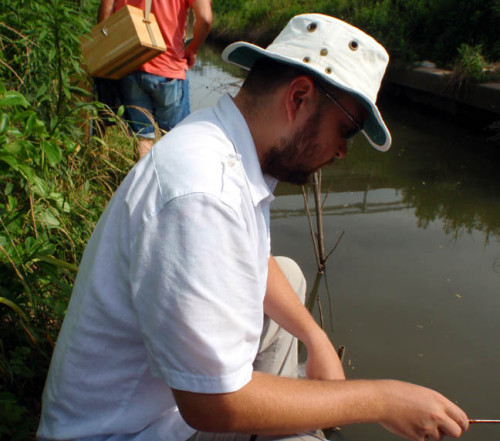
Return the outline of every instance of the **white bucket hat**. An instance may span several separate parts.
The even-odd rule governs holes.
[[[374,39],[359,29],[338,19],[320,14],[304,14],[293,17],[282,31],[266,49],[246,42],[236,42],[225,48],[222,54],[224,60],[249,70],[256,60],[263,56],[301,68],[316,77],[355,96],[368,111],[369,115],[363,126],[363,132],[372,146],[381,151],[387,151],[391,144],[391,137],[375,103],[382,79],[389,60],[386,50]]]

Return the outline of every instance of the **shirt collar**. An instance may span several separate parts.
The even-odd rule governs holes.
[[[241,157],[242,163],[246,174],[252,200],[255,207],[262,201],[267,198],[274,199],[273,192],[277,184],[277,180],[268,175],[263,175],[258,158],[255,145],[249,129],[245,119],[229,94],[224,94],[215,107],[215,114],[224,129],[228,135],[236,151]]]

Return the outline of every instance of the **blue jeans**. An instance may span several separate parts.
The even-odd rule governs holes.
[[[126,117],[133,132],[141,137],[155,139],[154,128],[150,116],[154,119],[160,128],[166,131],[170,130],[190,113],[189,82],[187,74],[185,80],[167,78],[140,71],[135,71],[120,80],[120,92],[123,103],[126,107]],[[145,109],[145,112],[140,109]]]

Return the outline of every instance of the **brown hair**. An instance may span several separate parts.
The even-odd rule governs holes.
[[[322,88],[327,90],[333,95],[339,96],[343,91],[331,85],[326,83],[306,69],[294,66],[265,57],[260,57],[255,62],[251,68],[241,88],[253,96],[265,95],[271,93],[277,88],[288,83],[297,77],[302,75],[309,76],[315,83],[319,83]]]
[[[299,68],[296,68],[288,64],[275,61],[266,57],[260,57],[255,62],[249,72],[241,88],[253,95],[267,94],[280,86],[288,83],[294,78],[301,75],[308,75],[305,71]]]

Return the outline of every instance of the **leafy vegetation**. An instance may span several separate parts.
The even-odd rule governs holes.
[[[232,40],[248,36],[261,45],[269,43],[290,18],[298,13],[315,12],[328,14],[347,21],[371,34],[387,48],[393,59],[408,62],[430,60],[444,67],[452,67],[456,65],[471,65],[470,55],[463,47],[471,48],[475,54],[475,58],[490,62],[500,61],[500,40],[497,35],[500,24],[500,0],[350,0],[320,1],[306,0],[299,1],[281,0],[272,3],[264,0],[219,0],[213,5],[216,16],[214,33],[220,37]],[[472,79],[482,79],[475,73],[466,69],[461,71],[464,75],[472,74]]]
[[[0,439],[22,440],[33,439],[39,414],[40,398],[53,346],[63,318],[80,257],[96,222],[114,190],[133,163],[133,142],[116,126],[112,135],[92,136],[88,129],[98,130],[92,123],[101,107],[91,101],[89,80],[81,66],[80,53],[80,37],[88,32],[97,6],[96,1],[47,0],[43,2],[26,0],[13,0],[0,5],[0,175]]]
[[[485,78],[486,73],[488,70],[488,65],[482,53],[482,49],[480,45],[476,46],[471,46],[463,43],[458,49],[458,55],[453,65],[454,78],[455,82],[459,85],[466,81],[471,81],[478,82]]]

